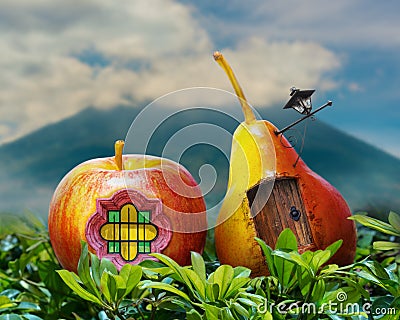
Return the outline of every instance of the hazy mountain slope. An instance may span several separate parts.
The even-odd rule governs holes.
[[[113,142],[124,137],[137,113],[138,109],[118,107],[111,111],[102,111],[90,108],[73,117],[41,129],[17,141],[0,147],[0,211],[21,211],[27,208],[46,215],[49,199],[58,182],[71,168],[87,159],[113,155]],[[396,210],[400,209],[400,160],[317,120],[308,122],[305,143],[302,157],[311,168],[329,181],[339,189],[354,209],[363,209],[369,206],[384,206]],[[228,170],[228,160],[217,150],[200,144],[192,149],[195,159],[188,151],[182,158],[182,162],[198,179],[198,170],[201,165],[209,162],[216,166],[218,174],[218,182],[213,191],[214,195],[208,196],[207,200],[212,202],[224,192]],[[237,123],[216,116],[211,119],[200,113],[196,115],[191,113],[190,117],[183,114],[179,117],[170,119],[154,138],[148,152],[154,154],[161,154],[165,143],[178,129],[194,123],[209,122],[223,126],[232,133]],[[281,128],[298,117],[294,111],[285,111],[278,109],[259,110],[263,116]],[[296,128],[299,133],[296,149],[300,150],[303,125]],[[215,136],[215,144],[230,142],[228,141],[219,142],[220,137]]]
[[[133,109],[118,108],[115,112],[106,112],[90,108],[77,115],[57,123],[45,127],[12,143],[0,147],[1,161],[7,169],[18,177],[31,177],[44,184],[53,183],[76,165],[85,160],[112,154],[114,140],[123,139],[137,111]]]
[[[306,142],[304,149],[303,158],[310,166],[315,171],[322,175],[342,192],[348,200],[354,209],[377,209],[382,208],[387,210],[391,209],[396,210],[400,210],[400,160],[362,141],[324,124],[320,122],[315,122],[308,125]]]
[[[12,143],[0,146],[0,212],[31,210],[40,214],[46,216],[51,195],[60,180],[68,171],[81,162],[92,158],[112,155],[114,140],[124,138],[127,130],[137,112],[133,109],[124,109],[118,108],[115,112],[121,111],[122,115],[90,108],[72,117],[45,127]]]

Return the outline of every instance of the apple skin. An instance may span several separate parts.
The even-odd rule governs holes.
[[[289,148],[290,144],[284,136],[274,134],[279,130],[272,123],[263,120],[269,132],[275,147],[276,159],[275,178],[297,178],[311,231],[314,241],[313,245],[299,248],[300,253],[309,250],[323,249],[341,238],[344,242],[338,252],[328,262],[340,265],[347,265],[354,262],[357,237],[355,223],[347,218],[351,216],[351,212],[346,202],[339,192],[328,182],[309,168],[296,152],[293,148]],[[235,266],[241,265],[250,268],[253,276],[267,275],[268,271],[264,256],[259,245],[254,238],[258,236],[255,227],[254,219],[250,215],[249,201],[245,197],[241,207],[234,212],[230,217],[215,228],[215,238],[217,254],[221,264],[229,264]],[[274,247],[274,243],[266,243],[272,247]],[[297,166],[293,166],[297,159]]]
[[[162,203],[162,213],[169,218],[172,233],[168,244],[161,252],[167,255],[182,265],[190,264],[190,251],[202,253],[205,244],[207,230],[206,207],[201,191],[194,179],[184,167],[172,161],[156,157],[139,155],[123,155],[122,160],[124,170],[119,170],[114,157],[94,159],[85,162],[72,169],[62,180],[57,187],[51,200],[49,210],[48,225],[51,244],[60,263],[65,269],[76,272],[81,250],[81,239],[87,242],[86,231],[86,225],[91,216],[96,213],[96,199],[109,198],[119,190],[136,190],[148,198],[158,198]],[[93,248],[89,246],[90,251],[95,252]],[[179,194],[175,191],[179,190]]]

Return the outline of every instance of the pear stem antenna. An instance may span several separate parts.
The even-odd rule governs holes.
[[[255,116],[251,108],[248,103],[243,91],[230,65],[226,60],[221,52],[216,51],[213,55],[214,59],[222,68],[228,77],[233,87],[241,105],[244,115],[246,124],[250,124],[256,120]]]
[[[124,146],[124,141],[122,140],[117,140],[115,143],[114,148],[115,146],[115,155],[114,157],[116,165],[117,165],[118,171],[122,171],[123,169],[122,153]]]

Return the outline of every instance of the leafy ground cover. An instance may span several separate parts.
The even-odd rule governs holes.
[[[62,269],[53,253],[45,226],[34,217],[12,218],[7,223],[2,221],[0,231],[0,319],[193,319],[360,319],[400,319],[400,245],[398,241],[400,236],[400,216],[390,212],[389,224],[363,215],[356,215],[351,218],[358,222],[358,246],[356,258],[352,265],[339,267],[328,262],[342,244],[339,240],[322,251],[298,253],[296,237],[289,229],[283,230],[274,249],[261,240],[257,239],[266,259],[269,275],[261,277],[251,277],[250,269],[219,264],[212,246],[212,233],[203,255],[193,252],[191,257],[192,265],[183,267],[165,255],[153,254],[159,262],[148,260],[136,266],[126,265],[119,272],[111,262],[105,259],[100,260],[88,251],[87,244],[82,243],[82,251],[77,274]]]

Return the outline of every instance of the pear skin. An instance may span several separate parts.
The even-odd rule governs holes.
[[[218,257],[221,263],[236,266],[244,266],[250,268],[253,276],[266,275],[268,271],[263,254],[254,237],[260,238],[273,248],[280,232],[285,228],[290,228],[296,234],[300,252],[323,249],[339,239],[343,239],[343,245],[329,262],[344,265],[353,263],[356,249],[356,232],[355,223],[347,218],[351,216],[351,212],[346,202],[339,192],[328,182],[310,169],[298,155],[284,136],[275,134],[279,130],[269,121],[256,120],[230,67],[221,53],[215,53],[214,58],[224,69],[231,81],[241,104],[245,115],[245,122],[239,125],[233,136],[228,187],[219,215],[215,232],[215,243]],[[253,198],[254,193],[266,198],[260,203]],[[293,219],[292,212],[298,213],[299,217]],[[264,190],[261,186],[267,186]]]
[[[346,202],[339,192],[334,187],[308,167],[300,157],[295,167],[293,165],[299,156],[294,149],[285,147],[291,144],[284,137],[276,136],[275,131],[279,130],[271,123],[264,121],[275,147],[276,161],[276,170],[275,179],[288,178],[295,178],[298,184],[304,205],[304,215],[306,216],[313,241],[309,245],[299,246],[299,251],[324,249],[337,240],[342,239],[344,244],[329,262],[344,265],[353,263],[356,249],[356,230],[354,222],[346,218],[351,217],[351,212]],[[250,268],[253,276],[267,275],[267,267],[261,250],[254,238],[260,236],[255,224],[255,218],[251,211],[249,200],[245,195],[242,200],[241,205],[232,213],[221,210],[220,215],[224,221],[215,227],[215,239],[217,254],[221,264],[229,264],[235,266],[244,266]],[[268,237],[261,237],[270,246],[274,248],[276,242],[268,241]],[[268,214],[268,212],[261,212],[257,214]]]

